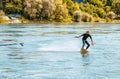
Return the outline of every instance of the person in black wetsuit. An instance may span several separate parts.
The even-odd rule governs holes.
[[[82,48],[84,49],[85,44],[87,44],[86,51],[88,49],[90,45],[87,40],[87,39],[89,36],[91,40],[91,44],[94,45],[91,35],[90,36],[89,31],[85,31],[87,32],[79,36],[76,36],[76,38],[82,37],[83,35],[82,41],[83,43]]]

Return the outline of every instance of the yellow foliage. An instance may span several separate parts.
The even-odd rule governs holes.
[[[10,21],[10,20],[5,18],[1,16],[0,17],[0,23],[9,23]]]

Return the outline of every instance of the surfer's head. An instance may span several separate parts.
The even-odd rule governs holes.
[[[86,34],[89,34],[89,31],[86,31]]]

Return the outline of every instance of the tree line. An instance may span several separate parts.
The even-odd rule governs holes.
[[[25,18],[31,20],[42,20],[55,21],[60,22],[73,21],[77,22],[81,21],[85,22],[98,21],[101,19],[106,19],[104,20],[109,21],[115,19],[120,19],[120,0],[82,0],[82,2],[78,2],[77,0],[1,0],[0,7],[0,14],[1,16],[4,12],[5,15],[14,14],[19,14],[23,16]]]

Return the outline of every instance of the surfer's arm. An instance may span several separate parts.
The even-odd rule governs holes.
[[[94,45],[93,40],[91,36],[92,35],[89,36],[91,40],[91,44]]]
[[[78,38],[84,35],[82,34],[83,35],[75,36],[75,38]]]

